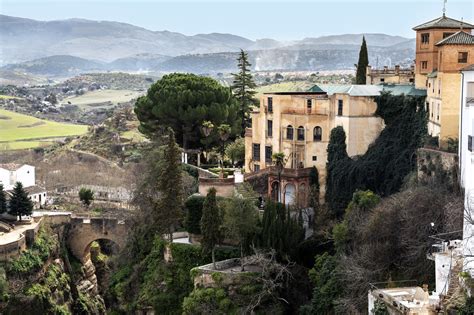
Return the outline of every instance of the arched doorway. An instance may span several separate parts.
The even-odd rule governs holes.
[[[296,192],[295,185],[290,183],[285,186],[284,203],[286,206],[293,205],[295,202],[295,194]]]

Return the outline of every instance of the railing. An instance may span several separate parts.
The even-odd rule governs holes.
[[[411,287],[418,286],[418,282],[415,280],[397,280],[399,281],[381,282],[377,282],[369,283],[369,287],[370,291],[385,289],[390,288],[407,287]]]
[[[427,259],[431,260],[435,259],[434,255],[437,253],[441,253],[445,252],[449,249],[454,248],[452,247],[456,245],[451,241],[458,240],[462,240],[462,230],[438,234],[429,236],[430,244],[431,242],[430,248],[427,254]]]

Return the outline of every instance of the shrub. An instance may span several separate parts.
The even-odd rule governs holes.
[[[186,230],[190,233],[197,234],[201,234],[200,225],[202,214],[203,204],[206,197],[194,195],[190,197],[185,201],[185,212],[186,210],[185,226]]]

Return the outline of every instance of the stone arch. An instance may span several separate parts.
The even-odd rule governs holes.
[[[73,255],[83,263],[87,262],[90,258],[90,247],[93,242],[101,239],[105,239],[113,242],[118,245],[119,248],[123,248],[125,245],[128,232],[128,228],[126,224],[126,221],[114,219],[98,218],[73,218],[68,232],[68,245]]]

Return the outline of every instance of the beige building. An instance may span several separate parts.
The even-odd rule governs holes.
[[[267,176],[266,187],[261,193],[270,196],[274,199],[279,199],[286,204],[296,204],[300,206],[305,206],[307,202],[308,180],[310,168],[314,166],[318,169],[321,189],[321,199],[324,195],[326,178],[327,147],[331,130],[337,126],[343,126],[346,133],[347,151],[350,156],[364,154],[371,143],[377,138],[384,126],[382,118],[374,116],[377,106],[374,97],[379,95],[382,90],[390,89],[396,94],[404,93],[413,95],[417,92],[412,85],[406,86],[345,85],[320,85],[314,87],[307,92],[292,92],[270,93],[261,96],[259,108],[252,113],[252,128],[246,130],[245,143],[245,165],[246,179],[254,180],[260,174]],[[284,152],[285,160],[285,169],[282,174],[281,183],[281,195],[279,191],[278,178],[275,167],[269,168],[274,164],[272,160],[272,153]]]
[[[460,70],[470,64],[474,64],[474,36],[464,31],[459,31],[435,44],[438,52],[438,68],[427,75],[427,98],[426,102],[428,113],[428,130],[429,134],[439,139],[440,147],[446,147],[449,138],[455,139],[459,139],[459,120],[461,89],[461,74]]]
[[[369,65],[366,71],[366,84],[414,84],[415,78],[415,70],[414,65],[407,69],[400,68],[400,66],[396,64],[395,68],[389,68],[385,66],[381,69],[374,69]]]

